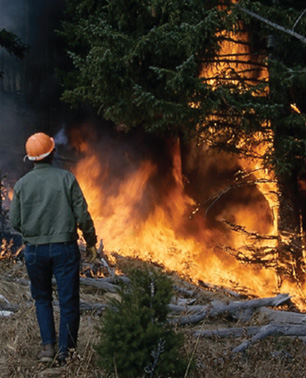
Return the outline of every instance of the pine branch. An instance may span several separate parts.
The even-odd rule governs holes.
[[[223,81],[228,81],[239,80],[236,78],[221,77],[218,75],[214,75],[216,76],[206,77],[202,77],[200,78],[204,81],[218,80]],[[244,82],[252,82],[256,83],[267,84],[267,79],[257,79],[244,77],[239,79]]]
[[[239,39],[235,39],[227,36],[223,36],[225,37],[220,38],[220,42],[225,41],[237,44],[238,45],[244,45],[250,47],[251,45],[249,41],[243,41]]]
[[[223,58],[228,57],[226,58],[233,57],[244,57],[242,56],[249,57],[250,55],[254,56],[258,55],[262,56],[262,54],[251,52],[253,53],[248,52],[246,53],[234,53],[222,54],[218,54],[218,58]]]
[[[221,63],[225,63],[234,64],[232,63],[239,64],[243,64],[248,65],[257,66],[261,68],[266,68],[267,66],[267,65],[263,63],[259,63],[249,60],[246,61],[242,60],[234,59],[236,60],[226,59],[218,59],[214,60],[206,60],[203,62],[208,63],[214,63],[218,64]],[[233,55],[227,55],[230,56],[236,56],[236,54],[231,54]]]

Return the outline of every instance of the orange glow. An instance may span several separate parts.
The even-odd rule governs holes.
[[[301,113],[300,109],[295,105],[297,104],[290,104],[291,109],[296,112],[296,113],[301,114]]]
[[[11,188],[7,191],[8,199],[10,202],[11,202],[13,198],[13,192],[14,194],[13,188]]]
[[[239,79],[243,79],[250,85],[256,85],[259,80],[267,83],[266,88],[263,90],[268,94],[268,70],[263,56],[255,55],[251,52],[248,43],[248,35],[243,32],[239,32],[235,33],[226,31],[228,39],[221,42],[218,56],[215,62],[209,64],[203,67],[202,72],[200,76],[206,78],[207,82],[215,88],[220,83],[232,83],[236,85],[240,85],[240,90],[243,91],[243,87],[239,83]],[[224,35],[225,31],[221,34]],[[260,93],[262,95],[262,89]]]

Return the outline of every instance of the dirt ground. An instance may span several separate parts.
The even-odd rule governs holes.
[[[0,306],[4,301],[18,306],[18,310],[10,315],[0,317],[0,378],[18,377],[22,378],[55,377],[107,377],[97,365],[94,348],[100,336],[97,329],[102,315],[92,311],[82,312],[81,319],[78,348],[66,366],[60,368],[54,364],[45,364],[37,362],[36,356],[40,349],[39,329],[36,322],[34,302],[31,298],[29,285],[25,267],[22,261],[15,262],[6,260],[0,260]],[[207,339],[194,337],[192,331],[197,328],[212,328],[238,326],[230,319],[220,318],[206,321],[202,324],[181,328],[177,331],[185,333],[185,348],[188,353],[193,355],[196,363],[194,370],[186,373],[186,377],[195,378],[205,377],[210,378],[220,377],[227,378],[231,377],[260,378],[266,377],[291,378],[306,377],[306,347],[303,341],[297,338],[271,337],[261,341],[247,349],[243,354],[233,354],[232,349],[241,343],[244,339]],[[113,294],[104,292],[100,289],[81,286],[81,301],[101,303],[106,303]],[[225,301],[230,299],[224,294],[210,291],[200,290],[197,295],[196,302],[201,303],[207,303],[212,300],[217,299]],[[55,307],[56,319],[58,324],[58,309]]]

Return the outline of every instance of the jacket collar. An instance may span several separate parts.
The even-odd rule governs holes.
[[[48,168],[53,167],[53,165],[49,163],[37,163],[39,164],[35,164],[33,169],[37,169]]]

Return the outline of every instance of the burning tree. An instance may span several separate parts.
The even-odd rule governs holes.
[[[263,157],[266,166],[273,169],[277,179],[279,194],[278,245],[280,276],[288,275],[299,281],[304,282],[305,264],[303,253],[303,243],[306,215],[300,197],[299,186],[305,177],[306,140],[305,135],[306,120],[305,115],[305,87],[306,73],[304,65],[306,54],[306,39],[302,34],[305,30],[305,4],[300,1],[294,2],[288,1],[252,2],[248,1],[239,3],[238,12],[242,12],[242,19],[248,30],[256,30],[256,36],[253,32],[253,38],[257,37],[257,45],[261,40],[262,50],[264,55],[269,76],[269,90],[267,98],[268,103],[275,106],[273,112],[265,115],[267,132],[271,134],[269,140],[271,148],[264,153]],[[262,108],[256,109],[257,113],[262,112]]]
[[[279,212],[278,217],[278,260],[276,268],[280,275],[301,280],[304,270],[302,250],[301,216],[303,212],[298,203],[298,182],[305,173],[305,127],[304,104],[306,71],[303,67],[306,52],[303,38],[297,39],[294,33],[283,32],[293,29],[300,37],[305,27],[302,2],[279,1],[261,2],[242,1],[238,3],[229,1],[164,1],[154,0],[125,2],[121,0],[79,2],[72,0],[67,2],[67,12],[61,33],[67,40],[69,53],[74,67],[64,79],[65,90],[62,98],[73,106],[88,104],[97,110],[99,114],[125,129],[141,128],[147,132],[167,136],[176,136],[182,141],[190,138],[200,144],[258,161],[261,168],[266,168],[275,174],[278,185]]]

